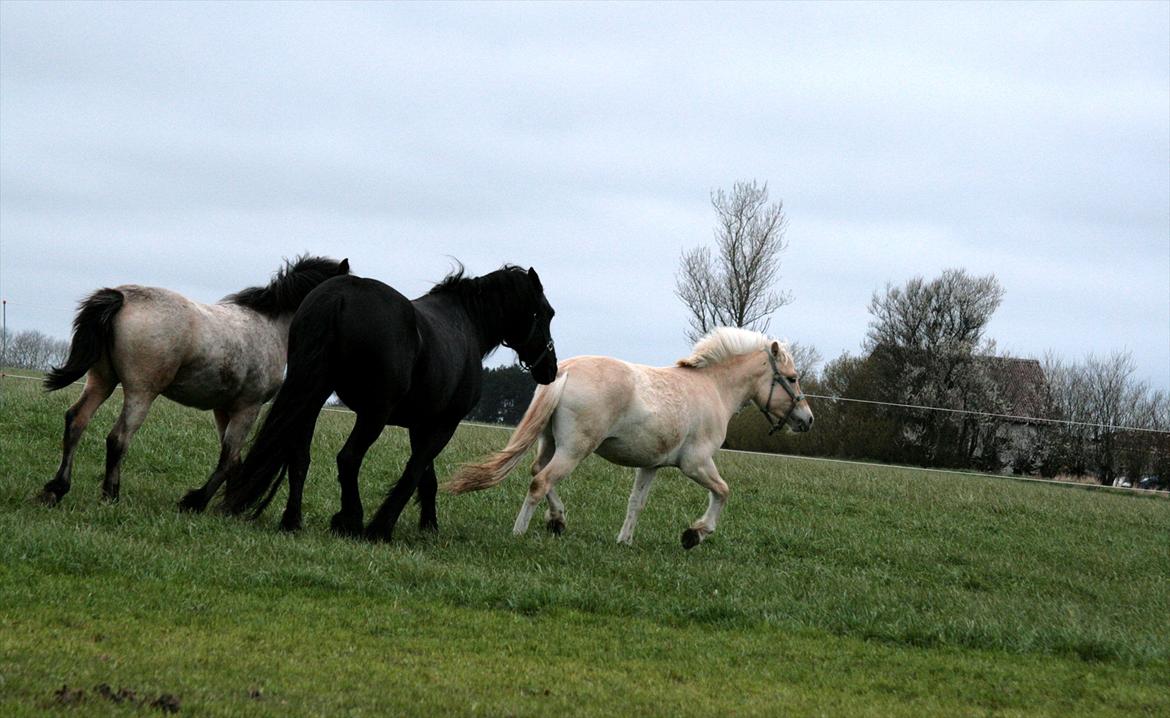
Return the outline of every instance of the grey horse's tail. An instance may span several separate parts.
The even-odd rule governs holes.
[[[81,378],[107,352],[113,340],[113,320],[124,304],[124,294],[116,289],[105,288],[96,291],[80,304],[73,323],[73,334],[68,356],[63,366],[51,368],[44,380],[45,391],[54,391],[69,385]]]
[[[308,327],[294,339],[291,333],[286,377],[240,469],[228,479],[222,509],[227,513],[237,515],[250,510],[252,519],[258,517],[273,499],[297,452],[308,452],[317,419],[322,407],[334,389],[330,367],[329,349],[334,343],[335,321],[327,320]],[[326,314],[336,315],[327,309]]]
[[[477,463],[472,463],[461,466],[451,480],[442,487],[446,493],[457,494],[489,488],[502,482],[523,457],[532,445],[537,441],[559,404],[568,374],[563,371],[552,384],[538,387],[528,409],[504,449]]]

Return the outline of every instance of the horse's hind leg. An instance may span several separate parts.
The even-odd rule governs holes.
[[[531,475],[535,476],[547,465],[555,453],[556,449],[555,439],[551,430],[551,422],[546,427],[537,444],[536,457],[531,467]]]
[[[102,487],[102,497],[108,500],[117,501],[120,491],[120,471],[123,458],[133,437],[142,424],[157,393],[153,392],[127,389],[124,393],[124,401],[121,415],[106,440],[106,472]]]
[[[532,517],[540,503],[548,496],[549,492],[559,481],[570,473],[581,460],[572,458],[567,452],[559,451],[532,480],[528,493],[514,523],[513,534],[518,536],[526,532]]]
[[[79,399],[66,411],[62,461],[53,479],[47,482],[38,496],[38,500],[47,505],[55,505],[70,490],[72,467],[75,453],[81,437],[96,411],[112,393],[116,383],[92,370],[87,377],[85,386]]]
[[[231,413],[222,409],[216,409],[214,413],[221,440],[221,449],[217,466],[205,484],[201,487],[187,492],[179,503],[180,510],[202,512],[229,475],[239,468],[241,449],[259,412],[260,405],[250,405]]]
[[[311,436],[296,443],[291,452],[287,469],[289,491],[285,510],[281,518],[280,528],[285,531],[296,531],[300,529],[302,524],[302,508],[303,490],[310,462]]]
[[[626,518],[617,539],[617,542],[632,546],[634,532],[640,512],[645,506],[653,480],[657,472],[657,468],[638,468],[636,472],[634,485],[629,498]]]
[[[548,504],[548,508],[545,513],[546,527],[549,532],[555,535],[562,535],[566,529],[565,512],[564,502],[561,500],[554,487],[550,486],[545,498]]]
[[[729,493],[728,487],[719,474],[712,460],[708,457],[705,461],[693,466],[681,467],[686,475],[709,490],[709,505],[705,514],[682,533],[681,540],[684,549],[690,549],[696,546],[715,531],[718,519]]]
[[[550,486],[546,495],[549,506],[545,514],[546,527],[549,532],[555,535],[561,535],[566,529],[564,504],[557,493],[554,486]],[[531,474],[536,477],[550,462],[556,451],[556,445],[550,422],[545,428],[538,442],[536,450],[536,457],[531,468]]]
[[[363,509],[358,486],[358,476],[364,457],[373,443],[380,435],[386,424],[384,415],[365,412],[357,415],[354,426],[346,442],[336,458],[341,495],[341,509],[331,518],[331,528],[333,532],[342,535],[355,536],[361,533],[363,526]]]

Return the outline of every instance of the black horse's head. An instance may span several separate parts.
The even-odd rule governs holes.
[[[545,296],[541,282],[535,270],[529,267],[525,276],[519,283],[514,310],[506,317],[503,335],[503,344],[515,350],[522,366],[529,370],[534,380],[541,384],[550,384],[557,376],[557,359],[550,326],[555,311]]]

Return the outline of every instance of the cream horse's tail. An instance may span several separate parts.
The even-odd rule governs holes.
[[[568,374],[563,373],[551,384],[538,387],[526,412],[504,449],[477,463],[466,464],[460,467],[452,479],[443,486],[444,491],[453,494],[458,494],[490,488],[502,482],[536,442],[559,404]]]

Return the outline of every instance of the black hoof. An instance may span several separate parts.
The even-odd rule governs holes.
[[[420,531],[436,534],[439,532],[439,527],[436,519],[432,519],[428,520],[420,520],[419,527]]]
[[[372,526],[367,527],[363,534],[365,539],[373,543],[390,543],[392,532],[389,528]]]
[[[50,507],[57,505],[63,496],[47,488],[45,488],[35,496],[35,501],[45,506]]]
[[[693,528],[689,528],[681,534],[681,541],[683,548],[688,550],[698,546],[702,539],[699,531]]]
[[[195,489],[186,493],[180,501],[178,505],[179,510],[183,512],[191,512],[200,513],[204,511],[208,503],[208,499],[200,489]]]
[[[566,524],[563,517],[559,517],[557,518],[553,518],[548,520],[546,527],[549,533],[559,536],[559,535],[563,534],[566,528]]]
[[[110,503],[117,503],[119,500],[119,496],[120,492],[119,489],[108,489],[103,487],[101,494],[102,501],[103,500]]]
[[[301,516],[291,516],[286,514],[282,516],[280,524],[280,530],[287,532],[298,532],[301,528]]]
[[[349,537],[354,537],[362,535],[362,522],[360,517],[353,517],[339,512],[333,515],[331,519],[331,532],[338,536]]]

